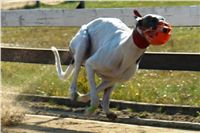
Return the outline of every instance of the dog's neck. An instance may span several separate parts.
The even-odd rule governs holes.
[[[132,37],[134,42],[136,46],[142,49],[144,49],[148,47],[149,45],[150,44],[142,34],[141,30],[137,27],[133,30]]]

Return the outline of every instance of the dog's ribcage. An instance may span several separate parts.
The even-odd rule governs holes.
[[[132,39],[132,30],[124,24],[121,20],[114,18],[99,18],[83,26],[82,27],[79,32],[75,37],[79,35],[83,34],[88,37],[88,44],[86,44],[88,48],[89,55],[86,60],[88,59],[92,65],[93,68],[98,75],[103,78],[108,80],[117,81],[124,81],[130,79],[130,78],[134,73],[137,68],[136,60],[142,55],[145,50],[144,49],[140,49],[136,47]],[[80,43],[76,44],[72,43],[70,47],[72,50],[72,52],[76,50],[78,46],[76,45],[84,45]]]

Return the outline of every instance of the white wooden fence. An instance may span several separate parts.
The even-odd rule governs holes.
[[[2,26],[80,26],[87,23],[92,20],[99,17],[115,17],[119,18],[125,23],[129,26],[133,26],[135,22],[133,15],[133,9],[136,9],[144,15],[147,14],[158,14],[164,16],[167,20],[169,22],[174,26],[200,26],[200,6],[181,6],[177,7],[167,7],[145,8],[115,8],[109,9],[111,8],[105,9],[81,9],[77,10],[55,9],[45,9],[23,10],[2,10],[2,18],[1,20]]]

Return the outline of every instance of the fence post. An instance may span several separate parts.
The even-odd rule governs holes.
[[[80,1],[79,5],[75,8],[77,9],[80,9],[85,8],[85,1]]]
[[[35,4],[36,8],[38,8],[40,7],[40,0],[36,0],[36,6]]]

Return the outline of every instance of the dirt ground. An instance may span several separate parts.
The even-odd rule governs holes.
[[[26,107],[24,108],[29,108],[28,114],[32,114],[47,115],[63,117],[79,118],[88,119],[83,115],[85,110],[85,108],[84,107],[74,108],[69,107],[55,104],[51,103],[41,102],[30,102],[26,101],[21,103]],[[115,112],[118,116],[118,118],[120,118],[126,121],[130,121],[135,119],[135,118],[154,119],[162,120],[177,121],[182,121],[189,122],[200,123],[200,116],[182,115],[184,114],[177,113],[173,115],[171,115],[164,113],[137,112],[133,111],[129,109],[117,109],[111,108],[111,110]],[[107,119],[104,113],[100,108],[96,113],[94,119],[100,120],[107,121]]]
[[[143,126],[124,124],[106,122],[102,122],[91,120],[85,120],[70,118],[63,118],[51,116],[37,115],[26,115],[24,122],[18,126],[8,127],[2,129],[3,133],[54,133],[196,133],[199,131],[192,131],[175,129],[165,128],[151,127],[147,126]]]
[[[13,113],[17,113],[15,112],[16,108],[20,108],[26,109],[21,114],[30,114],[25,116],[25,118],[20,125],[9,127],[3,128],[3,133],[38,133],[42,132],[53,133],[62,133],[67,132],[75,133],[79,132],[84,133],[88,132],[89,133],[93,132],[100,133],[127,133],[146,133],[153,132],[158,133],[162,132],[179,133],[196,132],[191,130],[184,130],[182,129],[194,129],[194,126],[191,128],[191,125],[187,125],[182,123],[191,123],[195,124],[196,123],[198,127],[200,127],[199,123],[200,123],[200,116],[184,115],[179,113],[177,114],[171,115],[164,113],[136,112],[130,109],[126,109],[110,108],[117,114],[118,118],[114,120],[107,119],[106,114],[105,114],[100,107],[93,116],[88,117],[84,115],[85,107],[71,107],[64,105],[59,105],[50,100],[47,101],[49,102],[31,101],[26,100],[18,101],[17,97],[9,94],[7,98],[5,94],[3,105],[5,105],[4,109],[12,115],[8,118],[13,120]],[[156,121],[157,120],[162,120],[164,121],[168,120],[168,126],[166,126],[166,122]],[[162,128],[157,128],[160,127],[173,127],[178,129]],[[7,102],[12,99],[16,99],[11,103]],[[14,108],[11,107],[16,105],[21,105]],[[182,122],[181,126],[176,124]],[[150,125],[148,126],[138,126],[140,125]],[[148,127],[150,126],[157,126],[155,127]],[[11,104],[13,106],[7,106]],[[5,100],[6,98],[10,100]]]

